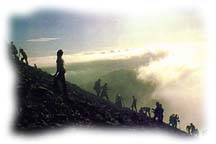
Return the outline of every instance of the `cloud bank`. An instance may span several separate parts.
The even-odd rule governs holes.
[[[147,63],[150,61],[159,59],[166,56],[167,53],[168,52],[160,49],[154,50],[150,50],[146,48],[132,48],[130,49],[120,49],[113,51],[115,50],[106,50],[90,51],[72,54],[68,54],[65,52],[63,57],[65,62],[65,64],[75,63],[86,62],[104,60],[124,60],[131,59],[135,57],[138,57],[140,61],[144,61]],[[48,56],[44,57],[35,57],[29,58],[29,61],[32,66],[35,62],[38,66],[45,67],[53,66],[57,65],[55,63],[56,56]]]
[[[137,71],[139,79],[146,81],[150,81],[156,84],[157,86],[154,92],[152,93],[151,98],[159,101],[163,103],[165,107],[166,114],[170,115],[173,113],[177,113],[180,115],[181,123],[182,128],[185,129],[185,125],[186,125],[192,122],[200,128],[203,127],[203,106],[202,108],[203,100],[203,87],[204,79],[203,81],[204,73],[204,65],[206,50],[204,46],[198,43],[199,44],[188,44],[186,48],[177,45],[173,45],[167,46],[167,50],[169,51],[169,55],[166,57],[157,61],[153,61],[148,64],[150,65],[139,67]],[[168,120],[168,116],[166,119]]]

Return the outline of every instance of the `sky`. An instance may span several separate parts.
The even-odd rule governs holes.
[[[57,49],[63,49],[66,53],[70,54],[93,49],[100,49],[106,47],[110,47],[117,44],[118,38],[121,32],[121,24],[120,18],[107,15],[102,16],[93,14],[75,13],[70,14],[65,12],[51,11],[43,11],[45,12],[40,12],[27,16],[16,17],[12,18],[11,22],[12,28],[12,32],[11,36],[13,41],[19,45],[17,46],[24,48],[28,52],[30,57],[55,55]]]
[[[11,19],[11,38],[17,45],[18,48],[23,48],[27,52],[29,57],[34,57],[55,56],[57,50],[62,48],[65,52],[65,54],[71,54],[89,51],[112,49],[122,49],[141,48],[151,44],[160,43],[192,42],[199,41],[204,39],[202,24],[199,14],[195,11],[191,10],[178,10],[166,11],[158,11],[158,13],[147,13],[143,15],[131,15],[111,14],[107,13],[101,14],[94,13],[70,12],[57,11],[51,10],[35,12],[29,15],[17,16],[13,16]]]
[[[195,121],[197,125],[201,127],[203,123],[202,102],[204,97],[203,90],[205,67],[205,63],[207,55],[206,38],[205,27],[200,12],[195,9],[186,9],[156,10],[154,12],[135,15],[131,14],[117,14],[105,13],[101,14],[97,13],[78,12],[48,11],[41,11],[21,16],[13,16],[11,19],[11,39],[19,49],[20,46],[27,52],[31,66],[35,63],[40,67],[55,66],[56,51],[63,48],[65,64],[94,61],[97,60],[109,60],[128,59],[132,57],[136,57],[150,53],[156,54],[165,53],[164,58],[157,60],[149,59],[149,65],[141,65],[134,70],[137,72],[137,78],[146,81],[154,81],[158,86],[151,96],[152,98],[161,99],[169,103],[174,112],[178,113],[185,118],[185,122],[190,122]]]

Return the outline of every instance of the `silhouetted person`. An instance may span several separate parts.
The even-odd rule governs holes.
[[[10,49],[13,59],[18,60],[19,59],[17,55],[18,53],[17,49],[13,42],[13,40],[10,44]]]
[[[160,105],[159,103],[158,114],[158,118],[159,122],[163,122],[163,114],[164,110],[161,103]]]
[[[189,135],[190,133],[190,125],[187,125],[186,128],[187,133],[188,132]]]
[[[177,123],[180,122],[179,117],[177,114],[172,114],[169,118],[169,125],[175,128],[177,128]]]
[[[25,63],[28,65],[27,55],[23,49],[20,49],[19,51],[22,56],[21,60],[23,63],[25,59]]]
[[[190,125],[190,133],[193,135],[199,135],[199,132],[197,128],[196,130],[196,128],[193,124],[192,122]]]
[[[56,72],[54,76],[54,88],[57,88],[58,93],[59,92],[61,88],[59,87],[58,82],[60,82],[62,86],[63,90],[63,93],[66,94],[67,94],[67,89],[65,79],[65,71],[66,73],[64,66],[64,60],[62,58],[63,52],[62,50],[58,50],[57,53],[57,61],[56,59],[57,68]]]
[[[37,65],[35,64],[34,63],[34,68],[37,69]]]
[[[199,132],[197,128],[196,130],[196,127],[192,124],[194,123],[190,123],[190,125],[187,125],[186,128],[187,132],[192,135],[199,135]]]
[[[154,115],[153,119],[155,120],[159,120],[159,107],[160,103],[158,102],[156,102],[156,107],[157,108],[153,109],[152,108]]]
[[[101,97],[104,98],[102,97],[106,97],[107,100],[109,100],[108,94],[108,90],[107,83],[105,83],[102,87]]]
[[[116,97],[115,104],[119,106],[120,107],[122,107],[122,100],[120,94],[117,94]]]
[[[133,111],[135,108],[136,113],[137,111],[137,107],[136,106],[137,100],[134,95],[133,97],[132,95],[132,99],[133,98],[131,107]]]
[[[96,92],[97,96],[100,96],[101,88],[101,80],[99,78],[95,83],[94,88],[93,88]]]

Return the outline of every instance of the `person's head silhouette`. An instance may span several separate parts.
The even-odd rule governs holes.
[[[57,56],[60,57],[63,55],[63,51],[61,49],[57,51]]]

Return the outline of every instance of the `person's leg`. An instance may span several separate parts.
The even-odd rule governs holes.
[[[25,61],[28,66],[28,61],[26,57],[25,60]]]
[[[23,62],[24,58],[21,58],[21,62]]]
[[[107,96],[106,94],[106,99],[109,100],[108,94]]]
[[[101,98],[105,97],[104,96],[104,92],[102,91],[100,95]]]
[[[67,94],[67,87],[65,79],[65,74],[63,74],[63,79],[62,80],[63,86],[63,90],[64,94]]]
[[[65,77],[64,73],[60,73],[59,76],[62,86],[64,95],[65,94],[67,94],[67,88],[66,84]]]
[[[132,109],[134,112],[135,108],[134,104],[132,104],[132,105]]]
[[[100,93],[97,89],[96,92],[98,97],[100,94]]]
[[[160,115],[160,122],[163,122],[163,115]]]
[[[53,90],[55,93],[59,93],[60,91],[58,83],[58,77],[54,77],[53,86]]]

